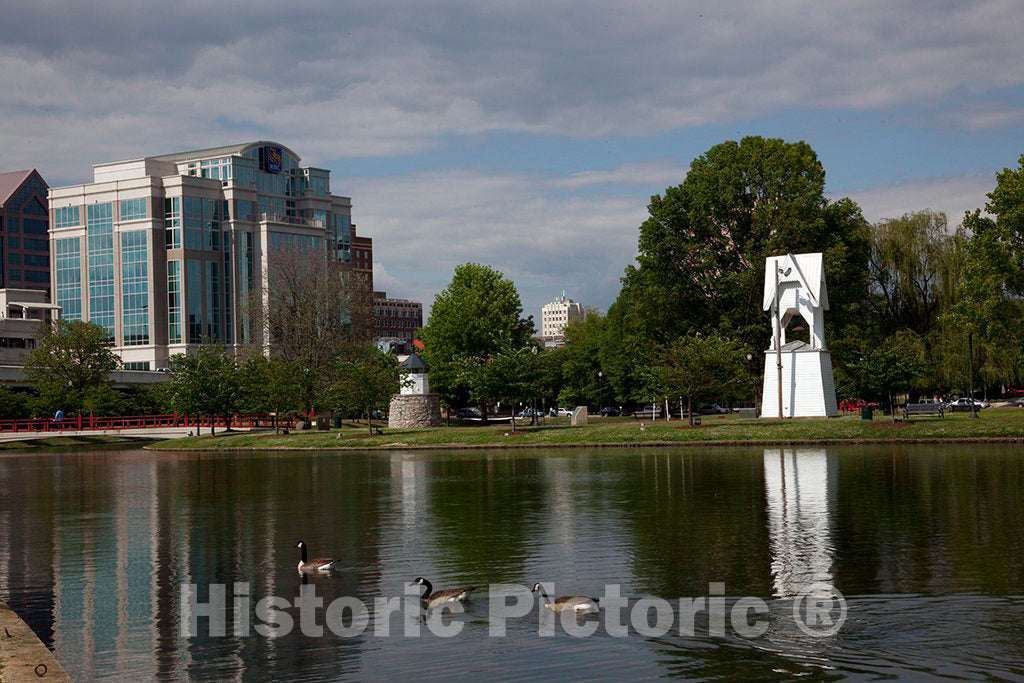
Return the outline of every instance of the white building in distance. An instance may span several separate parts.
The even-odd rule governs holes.
[[[309,257],[351,262],[351,199],[331,194],[329,170],[302,166],[298,155],[278,142],[255,142],[94,165],[94,182],[49,189],[51,281],[54,302],[67,320],[88,320],[106,327],[126,370],[155,370],[167,367],[172,354],[196,352],[200,343],[213,342],[235,347],[252,341],[252,324],[246,306],[251,292],[264,292],[269,254],[278,249],[308,252]]]
[[[542,324],[541,336],[545,346],[560,346],[564,341],[564,329],[572,320],[581,320],[585,317],[582,304],[566,297],[564,290],[562,296],[542,307],[542,314],[541,318]]]

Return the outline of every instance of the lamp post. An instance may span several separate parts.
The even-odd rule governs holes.
[[[599,370],[598,374],[599,382],[599,415],[603,414],[603,383],[602,385],[603,372]]]

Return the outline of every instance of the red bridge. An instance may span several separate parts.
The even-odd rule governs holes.
[[[245,429],[274,427],[274,417],[263,414],[255,415],[251,414],[234,416],[227,420],[222,417],[211,418],[172,414],[160,414],[156,415],[126,416],[87,416],[67,417],[61,420],[52,419],[0,420],[0,434],[21,433],[97,431],[173,428],[194,428],[198,430],[211,427],[225,429],[229,426],[233,428]],[[292,428],[293,421],[287,418],[278,419],[277,426]]]

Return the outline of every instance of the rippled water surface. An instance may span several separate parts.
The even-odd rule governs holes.
[[[1019,446],[874,446],[831,448],[601,449],[577,451],[205,454],[186,455],[135,451],[0,455],[0,597],[25,618],[76,679],[463,679],[586,678],[647,679],[658,676],[723,679],[996,677],[1024,681],[1024,462]],[[358,598],[368,609],[366,625],[350,634],[303,634],[294,602],[300,590],[312,591],[328,605],[341,597]],[[435,587],[480,586],[464,613],[444,618],[454,637],[438,637],[423,620],[405,585],[419,575],[433,580]],[[627,605],[563,624],[541,609],[527,590],[536,581],[553,583],[553,594],[609,595],[609,587],[619,590]],[[226,585],[226,636],[213,637],[204,618],[195,637],[182,636],[182,584],[196,584],[203,604],[213,583]],[[273,638],[257,633],[256,602],[270,595],[287,601],[296,627]],[[312,552],[338,558],[335,573],[303,580],[296,571],[299,538]],[[758,632],[737,627],[748,597],[761,600],[765,611],[752,613]],[[818,622],[804,610],[807,594],[831,601]],[[647,617],[620,637],[611,622],[642,613]],[[652,598],[666,598],[660,629]],[[503,620],[498,603],[523,613]],[[374,603],[395,597],[390,616]],[[307,625],[324,625],[322,607]],[[692,616],[693,599],[708,607]],[[230,612],[236,591],[243,609]]]

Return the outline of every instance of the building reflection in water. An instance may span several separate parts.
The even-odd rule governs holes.
[[[777,597],[791,597],[808,591],[812,588],[831,590],[834,586],[833,566],[835,554],[832,528],[835,510],[837,470],[834,455],[828,455],[825,449],[791,448],[769,448],[764,451],[764,475],[767,505],[773,591]]]

